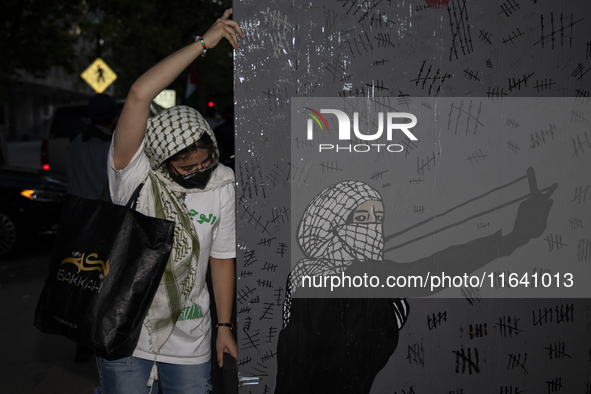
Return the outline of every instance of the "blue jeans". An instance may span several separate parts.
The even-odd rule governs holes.
[[[97,364],[100,381],[100,387],[95,388],[95,394],[146,394],[150,393],[150,389],[147,385],[154,362],[131,356],[126,356],[119,358],[109,358],[97,357]],[[157,394],[159,383],[162,387],[163,394],[205,394],[211,392],[210,373],[211,365],[209,361],[198,365],[182,365],[157,362],[158,380],[154,382],[151,394]]]

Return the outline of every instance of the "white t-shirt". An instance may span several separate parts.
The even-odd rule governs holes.
[[[235,258],[235,223],[234,176],[231,169],[220,164],[211,178],[224,185],[211,190],[191,192],[186,194],[185,201],[198,236],[200,247],[196,281],[200,282],[202,286],[195,286],[189,297],[170,337],[161,348],[156,361],[178,364],[199,364],[209,361],[211,345],[211,320],[209,306],[210,302],[208,289],[205,283],[206,274],[210,256],[219,259]],[[109,154],[109,169],[108,173],[111,196],[113,203],[123,205],[127,203],[137,186],[147,178],[149,167],[149,162],[142,145],[127,167],[122,170],[114,170],[113,157],[112,145]],[[147,327],[144,323],[139,341],[133,355],[140,358],[154,360],[155,355],[151,349]],[[138,200],[137,211],[154,217],[155,213],[149,202],[150,179],[148,178],[140,193]],[[197,294],[197,288],[202,288],[201,294]]]

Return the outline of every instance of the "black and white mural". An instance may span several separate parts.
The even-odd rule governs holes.
[[[484,2],[457,0],[277,2],[247,0],[234,3],[234,13],[247,37],[235,53],[237,217],[238,221],[237,296],[239,371],[243,376],[260,376],[260,385],[241,388],[242,392],[261,393],[591,393],[591,304],[587,281],[591,276],[591,131],[591,73],[591,6],[584,1],[511,0]],[[347,277],[353,282],[354,293],[343,287]],[[365,284],[356,287],[354,281],[365,277]],[[386,285],[389,276],[399,279]]]

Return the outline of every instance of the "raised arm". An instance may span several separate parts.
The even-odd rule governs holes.
[[[139,148],[143,140],[150,109],[150,104],[157,95],[174,81],[203,51],[202,43],[198,41],[181,49],[159,62],[145,73],[132,85],[125,102],[114,136],[114,165],[117,170],[125,168],[129,163]],[[211,27],[202,37],[208,50],[215,47],[223,37],[227,39],[236,50],[239,46],[238,40],[235,33],[238,32],[240,37],[244,39],[244,35],[237,22],[228,19],[232,13],[232,9],[228,9]]]

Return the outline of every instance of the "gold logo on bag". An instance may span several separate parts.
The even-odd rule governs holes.
[[[100,272],[104,272],[104,276],[107,276],[110,270],[109,265],[109,260],[105,261],[96,259],[98,257],[97,253],[92,253],[88,255],[85,260],[85,256],[84,252],[80,257],[70,257],[63,260],[60,265],[67,263],[75,264],[78,268],[77,274],[81,271],[91,271],[96,270]]]

